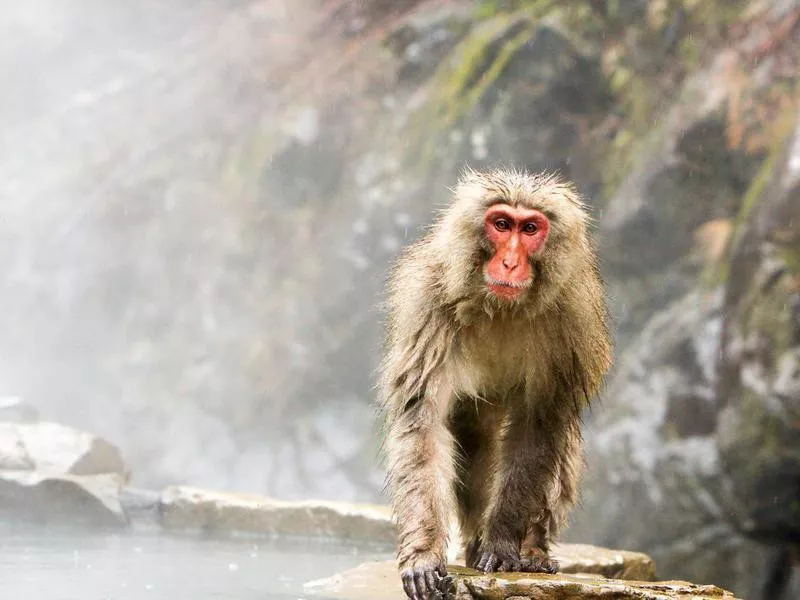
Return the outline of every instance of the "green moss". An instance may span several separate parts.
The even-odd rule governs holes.
[[[726,258],[717,265],[710,265],[700,276],[700,281],[708,287],[712,287],[728,281],[730,270],[730,263],[736,249],[740,243],[747,224],[768,183],[772,177],[777,155],[771,152],[763,162],[756,176],[751,183],[743,199],[738,213],[734,223],[726,254]]]
[[[741,448],[742,455],[739,467],[743,470],[746,479],[753,481],[758,481],[765,464],[771,462],[773,458],[780,455],[784,444],[782,433],[784,429],[779,417],[769,414],[763,397],[748,388],[744,387],[742,392],[736,437]]]
[[[695,36],[687,36],[680,41],[677,52],[680,62],[685,65],[697,65],[701,62],[702,54],[702,44]]]
[[[794,115],[782,115],[775,137],[772,141],[770,150],[762,165],[743,198],[739,212],[736,218],[729,248],[729,252],[734,251],[740,242],[746,225],[759,201],[762,197],[767,185],[771,181],[776,165],[784,153],[785,144],[793,130]]]
[[[800,248],[784,245],[783,245],[778,248],[778,253],[783,262],[792,274],[800,274]]]
[[[777,248],[779,255],[789,269],[767,285],[754,285],[747,288],[736,309],[738,326],[742,336],[746,338],[754,334],[765,341],[761,359],[767,371],[774,369],[780,357],[794,345],[794,317],[789,300],[794,293],[794,276],[800,269],[800,249],[787,246]],[[754,275],[745,273],[741,277],[751,277]]]
[[[422,150],[409,158],[421,165],[427,165],[435,156],[442,134],[452,129],[455,124],[477,104],[486,92],[502,74],[516,53],[533,35],[537,23],[524,15],[501,14],[488,21],[474,31],[453,50],[449,60],[444,61],[434,76],[429,99],[412,120],[412,138],[421,142],[411,146]],[[521,26],[521,30],[506,39],[512,29]]]
[[[691,18],[695,25],[701,27],[708,32],[721,30],[729,27],[735,24],[741,19],[742,11],[748,4],[747,0],[689,0],[684,2],[688,9]]]
[[[731,249],[735,249],[740,242],[745,226],[748,222],[755,208],[762,197],[767,185],[772,178],[777,159],[777,152],[771,152],[763,162],[756,176],[752,182],[742,201],[741,207],[734,224],[734,228],[731,240]]]
[[[476,5],[474,15],[477,20],[483,20],[492,18],[502,13],[509,14],[521,11],[527,11],[525,12],[548,10],[554,5],[558,3],[553,0],[483,0]],[[561,1],[561,4],[568,4],[576,0],[569,0],[566,2]]]
[[[674,97],[684,73],[694,70],[710,48],[718,42],[728,26],[740,19],[745,0],[669,0],[662,24],[654,25],[643,13],[633,20],[629,3],[610,0],[603,11],[594,10],[586,0],[483,0],[476,4],[474,15],[479,24],[452,52],[432,78],[429,99],[412,119],[410,125],[412,155],[406,159],[417,166],[429,166],[442,145],[442,137],[476,105],[501,75],[516,53],[531,37],[539,20],[546,16],[551,21],[557,21],[573,43],[592,46],[592,54],[607,52],[607,78],[623,117],[614,137],[596,146],[596,159],[603,165],[605,196],[610,198],[625,177],[650,147],[654,125],[665,107]],[[665,30],[676,16],[679,4],[684,8],[685,19],[677,49],[670,54],[663,51]],[[512,36],[509,32],[522,22],[528,24]]]
[[[502,73],[515,54],[531,37],[533,33],[533,25],[530,25],[507,42],[500,50],[496,58],[483,73],[473,86],[466,92],[459,108],[461,112],[475,105]],[[458,111],[450,113],[450,118],[455,119],[461,116]],[[458,99],[453,96],[453,100]]]
[[[614,137],[601,151],[599,156],[604,164],[604,187],[606,191],[606,198],[612,196],[624,178],[636,165],[639,157],[648,155],[645,151],[652,142],[652,133],[664,99],[657,81],[650,77],[639,72],[624,61],[618,61],[608,75],[609,87],[617,99],[616,104],[624,115],[622,124]]]
[[[620,43],[610,45],[606,63],[609,86],[617,99],[616,103],[624,116],[615,138],[598,152],[603,165],[605,197],[612,196],[626,175],[637,166],[638,157],[646,155],[652,138],[651,133],[660,116],[675,98],[684,75],[695,71],[707,55],[709,50],[722,42],[730,26],[742,18],[742,9],[747,3],[743,0],[671,0],[665,4],[661,20],[644,18],[635,24],[619,3],[608,2],[604,20],[604,30],[599,33],[604,37],[610,32],[616,32]],[[685,14],[676,50],[670,52],[664,49],[665,36],[677,17],[679,5]],[[588,23],[583,26],[588,31],[594,31]]]
[[[498,0],[485,0],[480,2],[476,8],[474,14],[475,20],[486,20],[495,16],[501,12],[503,8],[503,3]]]

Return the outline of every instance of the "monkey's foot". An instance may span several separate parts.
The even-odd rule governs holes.
[[[486,573],[495,572],[505,572],[522,571],[523,561],[518,552],[511,550],[490,549],[485,547],[477,552],[476,558],[472,567],[478,570]]]
[[[547,552],[539,548],[534,548],[522,558],[522,566],[521,571],[535,573],[543,573],[554,574],[558,572],[559,568],[559,563],[555,560],[549,557]]]
[[[418,561],[409,561],[415,564],[401,570],[401,576],[404,590],[410,600],[444,600],[444,595],[442,585],[447,572],[444,562],[439,560],[416,560]]]

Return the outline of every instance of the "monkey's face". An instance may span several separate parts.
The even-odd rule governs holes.
[[[484,279],[490,292],[501,300],[514,301],[520,298],[533,283],[533,271],[532,262],[544,249],[550,227],[549,219],[540,211],[504,204],[495,204],[486,211],[484,218],[484,233],[494,251],[484,266]]]

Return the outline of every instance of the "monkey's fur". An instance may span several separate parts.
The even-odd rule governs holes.
[[[465,172],[455,190],[453,200],[424,238],[407,249],[394,270],[389,284],[387,342],[381,370],[380,400],[385,416],[385,449],[393,508],[398,527],[398,561],[407,595],[417,600],[438,597],[439,576],[444,576],[449,517],[456,512],[465,546],[467,565],[486,571],[500,570],[557,571],[557,564],[548,557],[549,545],[575,502],[582,463],[580,413],[600,387],[611,362],[612,346],[608,330],[605,296],[588,230],[589,217],[579,196],[571,185],[551,175],[499,170],[488,173]],[[481,270],[493,251],[482,228],[486,209],[497,202],[544,212],[551,224],[543,253],[531,259],[533,282],[520,299],[510,303],[496,297],[488,290]]]

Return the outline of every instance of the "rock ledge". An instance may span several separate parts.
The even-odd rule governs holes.
[[[717,600],[737,600],[731,593],[711,585],[700,585],[679,581],[650,582],[609,579],[593,574],[566,574],[550,575],[511,573],[485,575],[471,569],[451,564],[446,582],[447,592],[445,600],[666,600],[674,599]],[[406,600],[393,561],[367,563],[326,579],[309,582],[304,586],[307,593],[332,599],[349,600]]]
[[[268,497],[248,494],[218,492],[183,486],[173,486],[163,491],[160,502],[161,523],[165,529],[198,529],[206,531],[333,537],[345,540],[361,540],[379,543],[394,544],[395,532],[388,507],[378,505],[315,501],[292,502],[276,500]]]

